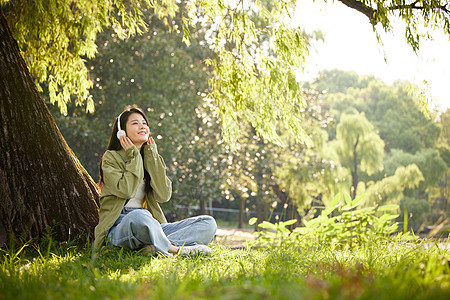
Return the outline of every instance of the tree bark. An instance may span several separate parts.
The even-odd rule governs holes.
[[[356,191],[359,179],[358,178],[358,160],[356,148],[357,148],[359,142],[359,138],[357,138],[356,142],[353,149],[353,161],[352,180],[352,185],[353,189],[352,194],[352,198],[355,199],[356,197]]]
[[[18,45],[13,38],[0,6],[0,122],[1,126],[0,143],[0,246],[4,246],[7,240],[20,244],[32,240],[36,241],[41,238],[48,228],[52,229],[52,238],[61,241],[76,237],[82,242],[93,239],[93,230],[98,221],[97,205],[99,196],[96,185],[66,143],[36,86],[20,53]]]

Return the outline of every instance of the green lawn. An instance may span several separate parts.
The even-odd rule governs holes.
[[[0,274],[0,299],[233,299],[445,299],[450,297],[449,246],[448,240],[439,244],[430,240],[408,241],[392,238],[386,238],[364,243],[351,247],[336,243],[325,243],[297,240],[293,242],[285,240],[273,247],[268,246],[233,250],[219,244],[212,244],[213,256],[190,258],[186,257],[162,258],[146,257],[137,252],[117,249],[108,250],[95,261],[91,261],[90,251],[67,245],[34,246],[28,246],[16,257],[12,251],[3,253]]]

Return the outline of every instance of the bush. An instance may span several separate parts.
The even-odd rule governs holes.
[[[388,205],[373,207],[357,208],[362,203],[363,195],[353,200],[349,195],[344,195],[344,201],[341,201],[341,196],[337,195],[327,209],[323,210],[319,216],[311,219],[303,219],[304,227],[299,227],[291,231],[286,227],[293,224],[297,221],[291,220],[284,222],[272,223],[265,221],[258,225],[263,231],[257,233],[258,237],[256,244],[265,245],[278,245],[282,243],[303,243],[333,244],[352,247],[379,239],[383,239],[396,233],[398,229],[398,223],[393,221],[398,217],[398,214],[391,214],[391,211],[395,211],[399,209],[399,205]],[[405,237],[412,238],[412,236],[404,234],[397,234],[397,237]],[[253,219],[252,224],[257,220]]]

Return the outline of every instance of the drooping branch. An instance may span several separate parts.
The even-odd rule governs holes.
[[[389,10],[394,10],[413,9],[420,10],[429,9],[429,7],[426,7],[417,5],[417,3],[420,1],[416,1],[410,4],[401,5],[397,5],[387,8]],[[434,7],[436,9],[443,10],[445,13],[450,14],[450,10],[446,8],[446,5],[442,5]]]
[[[370,21],[370,23],[374,26],[377,24],[376,13],[378,11],[360,1],[354,0],[338,0],[347,6],[356,10],[362,13],[368,17]]]
[[[377,14],[378,10],[367,5],[361,1],[355,0],[338,0],[345,5],[358,11],[362,13],[368,17],[372,25],[375,26],[379,21],[377,18]],[[419,1],[415,1],[412,3],[408,4],[389,6],[384,9],[392,11],[395,10],[413,9],[417,10],[436,9],[441,10],[446,14],[450,15],[450,8],[446,8],[448,4],[442,5],[437,5],[434,7],[426,7],[422,5],[418,5]]]

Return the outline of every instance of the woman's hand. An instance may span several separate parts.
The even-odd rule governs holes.
[[[134,145],[129,137],[125,136],[122,136],[119,140],[121,145],[124,150],[128,150],[130,148]]]
[[[150,145],[155,144],[155,143],[154,139],[150,136],[149,135],[148,141],[148,145]]]

